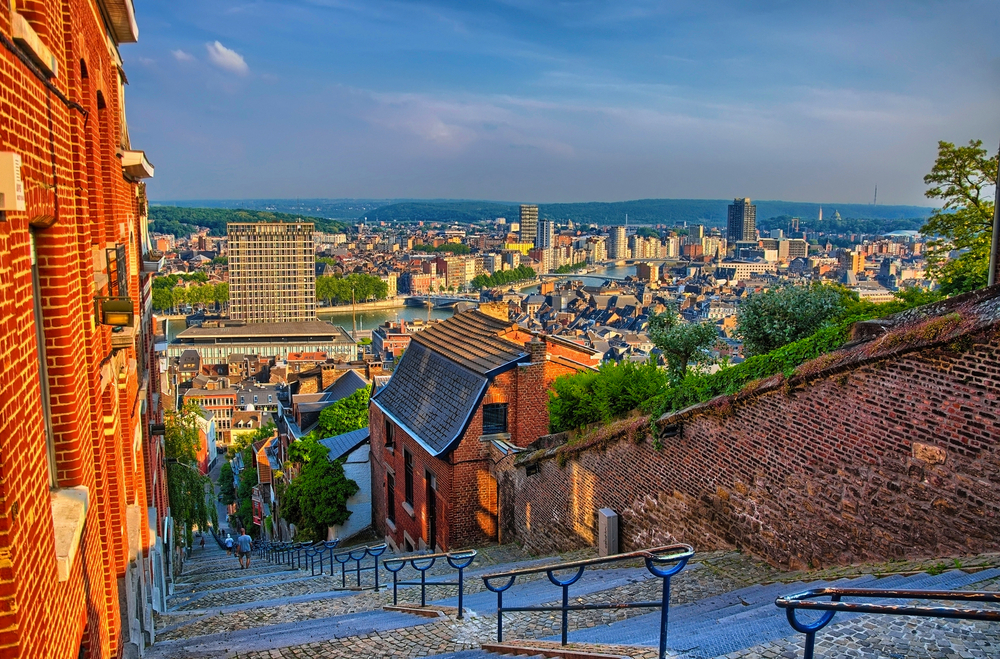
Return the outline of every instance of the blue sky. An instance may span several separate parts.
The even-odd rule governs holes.
[[[465,198],[546,202],[664,198],[751,198],[808,201],[868,202],[877,183],[880,202],[925,205],[923,178],[933,163],[937,140],[983,139],[992,151],[1000,138],[1000,8],[995,0],[792,0],[671,2],[592,0],[135,0],[141,41],[121,48],[129,81],[127,108],[133,147],[143,149],[158,169],[149,186],[151,199],[343,197]]]

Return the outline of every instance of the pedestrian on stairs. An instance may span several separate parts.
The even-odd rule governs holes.
[[[251,560],[252,539],[246,532],[244,528],[240,529],[241,535],[236,539],[237,549],[237,556],[242,569],[249,569]]]
[[[227,552],[227,556],[232,556],[233,547],[234,545],[234,541],[231,534],[227,533],[227,537],[225,541],[225,544]]]
[[[202,534],[201,537],[200,543],[200,547],[203,551],[205,548],[205,544],[206,546],[204,534]]]

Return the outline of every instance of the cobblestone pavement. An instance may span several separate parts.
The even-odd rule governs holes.
[[[816,634],[815,655],[824,659],[872,659],[886,657],[897,659],[923,658],[942,659],[991,658],[1000,657],[1000,629],[996,623],[974,621],[888,616],[863,616],[841,623],[833,622]],[[741,652],[725,655],[725,659],[783,659],[803,656],[805,642],[802,633],[778,641],[760,645]],[[1000,578],[961,589],[994,592],[1000,591]],[[949,602],[936,602],[934,606],[960,606]],[[974,566],[985,566],[987,563],[976,561]]]
[[[289,583],[274,583],[274,578],[295,578],[295,572],[265,574],[279,567],[262,565],[253,576],[231,576],[229,571],[192,572],[194,588],[234,588],[225,592],[215,592],[181,605],[177,611],[157,617],[158,640],[189,639],[280,625],[374,611],[391,602],[392,591],[366,591],[335,597],[322,597],[325,592],[340,585],[339,574]],[[818,635],[817,656],[842,658],[897,657],[977,657],[1000,656],[997,631],[985,623],[868,616],[829,625]],[[429,621],[415,619],[414,626],[274,649],[227,652],[197,656],[261,659],[416,657],[478,648],[481,644],[496,642],[496,614],[480,615],[470,612],[464,621],[451,616]],[[754,584],[832,579],[867,574],[890,574],[955,569],[954,560],[897,562],[786,573],[733,551],[697,554],[691,566],[672,579],[671,605],[689,603]],[[546,642],[535,640],[560,633],[559,614],[508,613],[504,615],[504,639],[524,639],[536,645]],[[571,599],[576,603],[659,600],[661,582],[645,578],[639,562],[636,581]],[[485,590],[477,574],[489,572],[492,566],[537,560],[514,547],[494,547],[483,550],[467,574],[467,596]],[[782,659],[802,656],[802,637],[789,630],[790,637],[728,655],[726,659]],[[594,627],[648,613],[650,609],[620,609],[571,612],[569,630]],[[601,651],[644,659],[657,656],[654,648],[599,646]],[[972,568],[1000,565],[1000,554],[959,559],[959,567]],[[319,592],[318,600],[253,606],[253,602]],[[242,609],[194,615],[188,611],[236,603],[251,603]],[[561,557],[565,560],[592,556],[591,549]],[[400,603],[411,602],[414,591],[400,591]],[[454,590],[435,589],[434,600],[452,594]],[[988,589],[997,589],[999,580],[992,581]],[[560,591],[552,586],[553,601]]]

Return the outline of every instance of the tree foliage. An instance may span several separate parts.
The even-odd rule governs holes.
[[[686,323],[681,320],[675,310],[669,309],[663,313],[650,316],[648,334],[651,340],[662,353],[668,362],[670,375],[675,379],[682,379],[686,376],[690,364],[702,365],[710,363],[711,357],[709,351],[718,338],[718,331],[712,323]]]
[[[986,198],[988,188],[996,189],[998,167],[997,156],[990,157],[979,140],[971,140],[967,146],[959,146],[943,141],[939,142],[938,156],[930,173],[924,177],[924,182],[931,187],[925,192],[926,197],[943,201],[943,208],[934,212],[921,229],[921,233],[936,237],[928,243],[928,272],[938,283],[944,293],[950,295],[969,291],[987,285],[989,257],[995,201]],[[948,260],[949,250],[961,251],[957,258]]]
[[[562,265],[555,270],[555,273],[560,274],[566,274],[586,267],[587,263],[586,261],[581,261],[575,263]]]
[[[367,427],[370,392],[365,386],[321,411],[318,421],[316,432],[323,438],[330,437]]]
[[[252,501],[253,489],[258,483],[258,477],[256,457],[251,447],[247,447],[242,452],[244,468],[240,473],[238,486],[236,490],[237,511],[235,515],[238,527],[246,528],[248,534],[254,537],[258,537],[259,533],[258,527],[253,524],[253,516]]]
[[[179,410],[168,410],[165,415],[164,451],[166,464],[170,512],[175,521],[178,534],[186,527],[189,535],[194,525],[205,531],[210,521],[217,526],[218,522],[216,509],[209,499],[211,480],[198,471],[197,454],[200,447],[198,420],[202,415],[201,409],[195,402],[189,402]]]
[[[476,276],[470,283],[471,288],[476,289],[497,287],[520,281],[531,280],[536,277],[536,271],[527,265],[521,265],[516,268],[509,270],[497,270],[491,275],[484,274]]]
[[[651,362],[640,364],[624,361],[620,363],[605,363],[596,371],[585,371],[556,378],[549,396],[550,431],[557,432],[584,427],[594,422],[607,422],[624,415],[641,406],[643,402],[663,391],[668,381],[668,372]]]
[[[322,276],[316,278],[316,295],[318,300],[325,301],[329,304],[350,304],[352,300],[352,289],[355,302],[385,299],[388,295],[388,284],[376,276],[359,273],[353,273],[343,276]]]
[[[466,255],[471,253],[471,249],[467,244],[447,242],[436,247],[429,244],[414,245],[412,250],[431,253],[449,253],[457,255]]]
[[[231,222],[313,222],[318,231],[334,233],[346,231],[347,225],[340,221],[285,213],[239,209],[207,208],[195,208],[151,205],[149,211],[151,228],[154,232],[173,234],[179,237],[185,237],[195,232],[200,228],[208,228],[211,236],[225,236],[227,232],[227,224]]]
[[[229,282],[221,282],[216,284],[208,283],[207,276],[202,272],[195,273],[180,273],[154,278],[153,283],[152,302],[155,309],[162,311],[175,310],[189,304],[207,306],[211,304],[219,305],[227,303],[229,299]],[[196,282],[193,286],[190,282]]]
[[[222,497],[222,501],[226,506],[236,503],[236,490],[234,484],[232,466],[229,461],[225,461],[220,469],[219,482],[219,487]]]
[[[832,319],[842,316],[858,299],[857,295],[839,286],[831,286],[818,283],[807,287],[787,286],[753,294],[739,307],[737,315],[737,334],[743,340],[744,350],[748,356],[763,354],[813,334]]]

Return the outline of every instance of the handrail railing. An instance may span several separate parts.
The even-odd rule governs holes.
[[[333,554],[333,549],[339,545],[340,540],[336,539],[332,541],[320,541],[311,546],[306,548],[304,553],[309,561],[310,572],[312,576],[316,576],[315,571],[315,563],[318,556],[320,575],[324,575],[324,556],[327,552],[331,553],[329,558],[332,577],[333,573],[333,565],[334,561]]]
[[[776,606],[785,609],[788,620],[793,629],[806,635],[804,659],[814,659],[815,633],[830,623],[837,612],[901,615],[1000,622],[1000,610],[937,607],[927,606],[848,602],[840,601],[844,597],[853,597],[894,600],[928,600],[1000,603],[999,592],[868,589],[827,587],[813,589],[777,598],[775,602]],[[796,617],[796,609],[823,611],[823,615],[813,622],[803,622]],[[812,598],[831,596],[831,601],[820,601]]]
[[[636,608],[657,608],[661,609],[659,649],[659,658],[664,659],[666,652],[666,644],[671,577],[682,570],[694,553],[694,549],[685,543],[665,546],[604,557],[574,561],[534,568],[526,568],[482,576],[486,588],[497,594],[497,642],[503,642],[503,612],[508,611],[533,611],[542,612],[559,611],[562,615],[562,628],[561,643],[566,646],[568,633],[568,612],[582,610]],[[663,580],[661,601],[657,602],[635,602],[596,604],[569,604],[569,587],[580,579],[587,567],[629,560],[642,557],[647,569],[655,576]],[[560,606],[527,606],[503,607],[503,593],[512,587],[517,577],[545,573],[552,584],[562,588],[562,601]],[[565,579],[559,578],[555,573],[575,569],[576,573]],[[499,585],[490,582],[498,580],[507,580]]]
[[[420,585],[421,591],[421,607],[426,606],[426,586],[458,586],[458,619],[463,619],[464,615],[463,605],[464,589],[464,571],[477,556],[476,550],[465,550],[432,554],[422,554],[398,557],[383,560],[383,566],[393,574],[393,605],[398,605],[397,596],[398,586]],[[426,581],[426,573],[435,563],[440,558],[445,558],[452,568],[458,571],[458,581]],[[420,571],[420,581],[398,581],[398,573],[405,567],[408,562],[413,569]]]
[[[374,590],[378,591],[380,587],[379,582],[379,557],[389,548],[386,543],[375,545],[356,547],[343,552],[332,554],[332,558],[341,565],[342,587],[346,589],[346,564],[353,560],[355,564],[355,571],[357,576],[356,587],[360,589],[370,588],[362,586],[361,577],[361,572],[372,570],[374,574]],[[374,566],[362,566],[362,561],[369,557],[374,558]],[[331,562],[331,577],[333,575]]]

